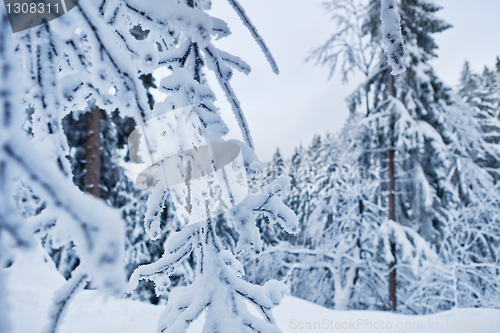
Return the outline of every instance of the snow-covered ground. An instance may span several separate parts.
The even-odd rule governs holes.
[[[467,332],[496,333],[500,332],[500,310],[486,309],[456,309],[429,316],[413,316],[371,311],[334,311],[294,297],[285,297],[282,304],[273,311],[280,327],[285,333],[298,332],[411,332]],[[40,248],[27,253],[22,253],[17,256],[14,264],[6,270],[8,277],[10,316],[15,333],[39,333],[46,322],[46,317],[52,294],[65,281],[56,270],[51,260]],[[105,297],[99,291],[93,290],[84,290],[76,296],[74,301],[70,306],[59,333],[140,333],[155,332],[157,320],[163,310],[163,306],[156,306],[135,301]],[[190,328],[189,333],[201,332],[203,318],[199,318]]]

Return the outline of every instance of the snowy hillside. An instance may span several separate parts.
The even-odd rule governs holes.
[[[364,332],[383,331],[382,325],[386,332],[437,332],[436,327],[441,332],[474,332],[495,333],[500,332],[500,310],[486,309],[457,309],[427,316],[412,316],[373,311],[334,311],[294,297],[285,297],[281,305],[273,311],[279,326],[283,332],[329,332],[339,330],[343,332]],[[11,312],[15,333],[37,333],[41,331],[45,322],[52,293],[65,281],[43,249],[25,253],[19,253],[14,264],[6,270],[9,279]],[[60,328],[60,333],[138,333],[155,332],[157,321],[164,307],[124,299],[106,298],[97,290],[85,290],[76,296],[74,301],[70,306],[66,317]],[[190,327],[189,333],[202,332],[202,317]],[[413,328],[404,330],[405,325]],[[428,329],[430,322],[433,328]],[[398,324],[403,329],[397,329]],[[370,330],[370,323],[374,327]],[[468,329],[469,325],[475,329]]]

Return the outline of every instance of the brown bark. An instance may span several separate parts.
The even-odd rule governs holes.
[[[101,111],[98,106],[93,106],[90,112],[87,113],[87,126],[86,149],[86,192],[100,198],[99,183],[100,185],[100,168],[101,164],[100,157],[100,149],[101,145],[100,134],[100,127]]]
[[[390,137],[390,146],[388,152],[389,193],[389,219],[395,221],[396,221],[395,206],[395,177],[394,156],[395,152],[394,147],[395,144],[394,139],[394,134],[395,118],[394,113],[391,108],[389,135]],[[394,259],[392,263],[389,266],[389,298],[390,310],[395,311],[397,302],[396,293],[396,268],[394,267],[396,264],[396,251],[394,242],[391,240],[391,253]],[[394,82],[394,77],[390,74],[390,88],[392,96],[396,97]]]

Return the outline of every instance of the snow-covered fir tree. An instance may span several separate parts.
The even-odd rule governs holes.
[[[481,76],[472,72],[468,62],[465,62],[461,75],[458,90],[458,94],[462,97],[464,101],[475,109],[478,124],[480,125],[484,139],[488,144],[491,150],[498,151],[498,145],[500,141],[500,58],[497,57],[495,69],[491,70],[486,66]],[[486,154],[480,157],[479,163],[490,172],[496,181],[500,180],[500,175],[497,170],[500,166],[496,157]]]
[[[499,192],[490,173],[500,159],[499,152],[486,141],[476,111],[463,102],[439,81],[428,62],[437,55],[433,35],[450,27],[434,14],[441,8],[432,1],[394,1],[401,20],[401,30],[407,55],[405,62],[406,72],[396,77],[390,75],[394,64],[388,65],[384,45],[387,35],[382,33],[381,1],[337,1],[327,3],[327,9],[341,11],[345,16],[334,14],[341,29],[312,54],[312,58],[329,68],[332,74],[338,64],[344,78],[359,69],[368,78],[348,99],[351,115],[338,138],[324,144],[323,159],[298,162],[307,169],[314,165],[315,182],[308,186],[307,171],[302,172],[304,179],[292,183],[291,194],[286,200],[297,214],[302,227],[295,245],[277,236],[259,258],[246,261],[245,266],[253,283],[273,277],[284,279],[291,286],[292,294],[327,306],[342,309],[391,309],[387,292],[387,277],[389,265],[395,261],[398,311],[419,314],[463,306],[493,306],[494,301],[488,302],[485,293],[498,294],[498,265],[497,218],[494,212]],[[390,185],[388,154],[394,146],[396,222],[388,218]],[[298,155],[287,161],[290,178],[296,175]],[[292,205],[296,197],[309,192],[309,202]],[[468,250],[471,238],[477,250]],[[302,153],[300,159],[310,158],[310,154]]]
[[[472,73],[469,62],[465,61],[460,78],[460,83],[458,89],[458,93],[465,101],[491,116],[498,118],[498,116],[500,105],[500,57],[497,57],[495,67],[492,69],[485,67],[482,74]]]
[[[247,331],[278,332],[270,310],[278,304],[287,287],[275,281],[268,282],[261,288],[238,278],[244,273],[235,257],[249,251],[260,252],[261,241],[253,214],[261,212],[278,222],[289,232],[295,233],[297,228],[295,215],[278,199],[277,194],[287,184],[284,178],[278,178],[271,186],[259,189],[261,193],[248,195],[246,199],[227,213],[234,228],[240,233],[233,253],[224,248],[216,230],[217,219],[212,218],[186,226],[180,231],[170,236],[165,245],[165,254],[155,263],[139,267],[131,277],[131,288],[140,280],[150,280],[155,282],[157,294],[165,293],[170,282],[169,276],[194,252],[196,260],[196,270],[193,283],[187,286],[174,289],[170,294],[166,309],[159,323],[158,332],[182,332],[206,309],[205,330],[212,332],[242,332]],[[176,14],[171,33],[178,39],[178,45],[165,51],[160,63],[170,67],[172,73],[160,82],[159,88],[169,95],[162,105],[167,110],[193,105],[202,127],[196,126],[192,135],[203,134],[208,144],[212,142],[223,142],[228,129],[218,114],[213,103],[215,97],[212,91],[202,83],[202,68],[206,66],[214,72],[235,114],[245,142],[232,142],[239,146],[242,152],[247,176],[252,177],[258,160],[252,150],[253,145],[248,126],[244,117],[239,103],[229,83],[234,68],[244,73],[249,73],[249,66],[241,60],[218,49],[212,43],[212,35],[221,37],[230,33],[225,23],[206,14],[209,4],[202,1],[189,1],[168,5]],[[154,190],[148,200],[148,209],[146,213],[146,224],[152,237],[157,239],[159,224],[156,220],[163,210],[162,199],[166,194],[165,190]],[[277,67],[267,48],[241,7],[235,0],[230,2],[249,29],[264,52],[275,72]],[[153,21],[162,19],[153,6],[141,3],[138,7],[145,12],[154,13]],[[261,314],[262,320],[250,314],[246,307],[247,300],[254,304]],[[189,138],[179,137],[179,152],[192,144]],[[158,117],[164,110],[155,107],[153,114]],[[175,153],[176,147],[171,147]]]

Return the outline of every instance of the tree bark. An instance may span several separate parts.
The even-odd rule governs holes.
[[[395,143],[394,136],[395,116],[393,111],[391,108],[389,133],[390,139],[390,146],[388,152],[389,193],[389,219],[396,222],[395,205],[395,177],[394,156],[395,152],[394,147]],[[389,298],[390,310],[395,311],[397,302],[396,293],[396,253],[395,244],[391,239],[391,253],[394,259],[392,263],[389,266]],[[392,97],[396,97],[394,82],[394,76],[390,75],[390,88]]]
[[[100,134],[101,109],[97,106],[93,106],[86,116],[87,124],[86,149],[86,181],[85,188],[86,192],[98,198],[100,197],[100,169],[101,165],[100,150],[101,145]],[[87,281],[84,289],[91,289],[91,281]]]
[[[101,144],[100,135],[100,127],[101,111],[98,106],[93,106],[90,112],[87,113],[87,126],[86,149],[86,191],[96,197],[100,197],[100,192],[99,188],[100,180],[100,166],[101,168],[100,151]]]

